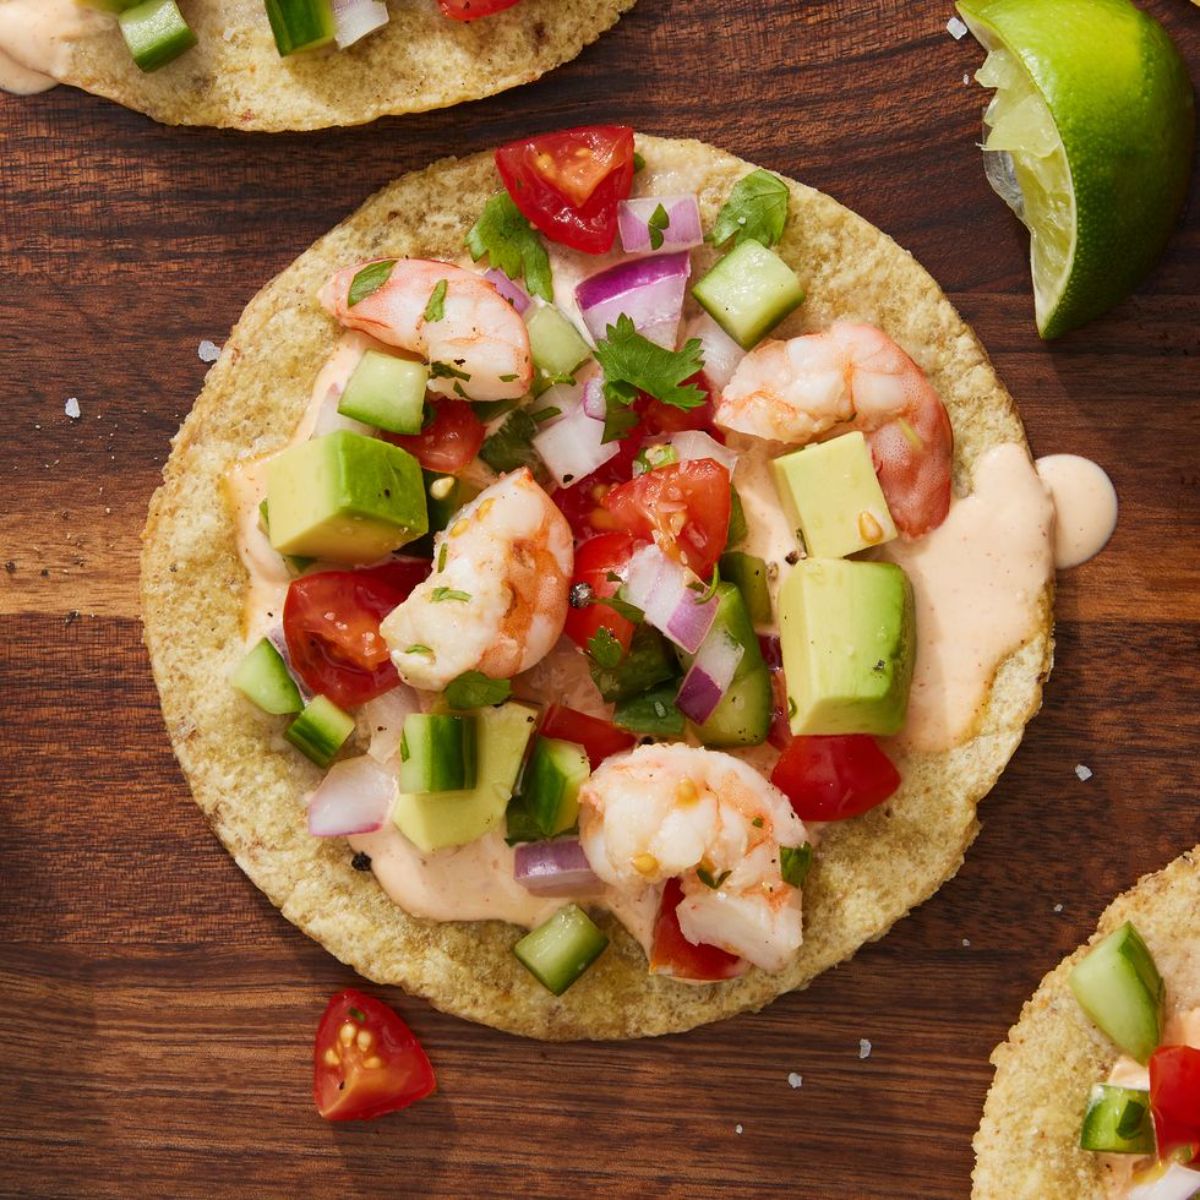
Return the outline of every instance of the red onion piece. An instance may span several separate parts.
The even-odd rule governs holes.
[[[598,893],[603,890],[603,884],[592,870],[578,838],[561,838],[552,840],[521,844],[516,847],[514,862],[514,879],[532,894],[550,897],[572,897]]]
[[[498,292],[521,314],[525,313],[531,305],[532,301],[526,290],[503,271],[497,268],[489,268],[484,274],[484,278],[493,284]]]
[[[397,790],[396,777],[383,769],[372,757],[364,755],[334,763],[308,802],[308,830],[314,836],[331,837],[373,832],[382,828]]]
[[[1173,1162],[1164,1174],[1152,1182],[1135,1186],[1127,1194],[1129,1200],[1188,1200],[1200,1190],[1200,1171],[1188,1168]]]
[[[734,641],[722,630],[713,630],[706,638],[682,682],[675,702],[685,716],[697,724],[703,724],[712,714],[728,690],[744,652],[744,647]]]
[[[685,251],[622,262],[581,282],[576,289],[576,299],[585,323],[595,341],[605,338],[607,326],[615,324],[620,315],[628,316],[639,331],[650,340],[674,350],[690,271],[690,255]]]
[[[704,459],[712,459],[727,469],[732,476],[739,458],[738,454],[720,443],[706,433],[696,430],[687,430],[672,435],[669,440],[675,449],[680,462]]]
[[[388,23],[389,16],[386,4],[378,0],[333,0],[333,9],[336,42],[339,49],[344,49]]]
[[[607,405],[602,387],[598,379],[594,378],[585,383],[582,403],[587,415],[598,421],[605,421]]]
[[[603,443],[604,423],[589,414],[576,389],[564,387],[550,390],[543,394],[543,401],[550,400],[550,407],[554,402],[551,392],[560,391],[573,398],[573,407],[562,416],[542,428],[531,441],[559,486],[564,487],[596,470],[619,453],[619,442]]]
[[[647,622],[688,653],[697,653],[710,629],[716,614],[717,604],[715,596],[701,602],[700,597],[707,587],[690,570],[666,556],[654,545],[637,550],[627,565],[622,597],[643,611]]]
[[[686,195],[652,196],[621,201],[618,206],[618,226],[623,248],[628,253],[683,250],[700,245],[704,239],[699,208],[696,195]],[[662,231],[663,239],[657,248],[652,245],[649,220],[661,204],[667,215],[669,224]]]
[[[702,313],[688,322],[684,331],[684,339],[697,338],[701,343],[705,378],[714,390],[721,393],[746,353],[715,321],[708,313]]]

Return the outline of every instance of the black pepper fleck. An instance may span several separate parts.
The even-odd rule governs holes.
[[[49,568],[44,568],[40,570],[40,575],[45,578],[48,578],[50,574]]]
[[[356,852],[351,861],[352,867],[358,871],[367,871],[371,869],[372,860],[370,856],[363,852]]]
[[[593,590],[590,585],[584,582],[573,584],[569,592],[569,606],[576,609],[585,608],[592,604],[594,599]]]
[[[794,550],[785,555],[785,561],[790,565],[796,565],[799,560],[799,551]]]

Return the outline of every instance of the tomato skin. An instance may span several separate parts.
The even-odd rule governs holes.
[[[495,152],[496,165],[513,202],[532,225],[550,239],[585,253],[601,254],[611,250],[617,231],[617,204],[630,195],[634,171],[634,134],[629,126],[585,126],[536,136],[500,147]]]
[[[617,571],[627,563],[635,548],[632,539],[622,531],[589,538],[576,548],[572,586],[585,583],[595,597],[612,597],[620,587],[620,582],[608,578],[609,574]],[[607,604],[593,603],[581,608],[569,606],[563,632],[586,652],[590,640],[601,627],[607,629],[626,651],[635,632],[635,625]]]
[[[632,748],[636,742],[636,737],[616,727],[608,721],[582,713],[563,705],[551,704],[544,716],[540,731],[543,736],[568,741],[582,746],[587,753],[591,768],[594,772],[604,760],[610,756]]]
[[[731,511],[731,485],[729,469],[711,459],[698,459],[657,468],[611,489],[603,498],[602,506],[620,526],[637,538],[656,541],[663,549],[675,545],[682,561],[701,579],[708,580],[727,544]]]
[[[420,1043],[399,1015],[380,1001],[357,990],[349,988],[331,998],[319,1023],[314,1044],[314,1101],[321,1116],[330,1121],[366,1120],[403,1108],[431,1094],[437,1087],[433,1069]],[[357,1045],[358,1033],[348,1044],[340,1039],[340,1029],[347,1023],[370,1033],[371,1042],[365,1051]],[[335,1065],[326,1060],[330,1050],[341,1060]],[[376,1056],[383,1064],[371,1068],[364,1065]]]
[[[634,406],[642,417],[642,426],[648,434],[666,434],[696,430],[707,433],[721,444],[725,444],[725,433],[713,424],[714,398],[712,388],[701,371],[684,381],[684,385],[694,385],[706,395],[705,403],[687,410],[663,402],[645,394]]]
[[[1160,1046],[1151,1056],[1149,1063],[1151,1109],[1159,1159],[1165,1159],[1178,1149],[1184,1148],[1190,1151],[1192,1163],[1200,1162],[1200,1050],[1186,1045]]]
[[[771,782],[787,796],[798,816],[803,820],[832,821],[857,816],[881,804],[897,790],[901,781],[899,772],[871,735],[806,735],[793,738],[772,770]]]
[[[475,414],[468,402],[454,399],[440,399],[432,404],[433,418],[419,434],[405,435],[385,433],[381,435],[385,440],[406,450],[416,458],[422,467],[430,471],[442,473],[456,473],[470,464],[478,454],[485,437],[485,426]]]
[[[673,878],[666,882],[655,923],[650,962],[650,973],[697,981],[717,981],[733,978],[744,973],[748,967],[744,960],[717,947],[705,944],[692,944],[682,933],[676,911],[684,896],[679,880]]]
[[[438,0],[439,7],[444,16],[460,21],[467,21],[487,16],[514,6],[520,0]]]
[[[381,621],[429,574],[431,565],[425,561],[399,560],[373,568],[345,571],[324,571],[298,577],[289,586],[283,610],[283,629],[292,666],[308,688],[344,708],[357,706],[397,686],[399,679],[378,629]]]

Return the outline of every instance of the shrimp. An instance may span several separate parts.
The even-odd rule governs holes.
[[[897,528],[905,538],[916,538],[942,524],[950,504],[953,433],[944,405],[920,367],[883,332],[869,325],[837,323],[820,333],[763,343],[741,361],[717,404],[715,421],[729,430],[798,445],[849,430],[861,430],[868,442],[880,484]]]
[[[416,354],[431,364],[430,392],[482,401],[520,398],[530,389],[533,367],[525,321],[491,283],[471,271],[443,262],[413,259],[396,260],[388,278],[375,290],[352,305],[348,297],[354,279],[367,263],[338,271],[318,294],[323,305],[343,326],[364,331],[385,344]],[[431,299],[436,311],[436,294],[444,281],[440,317],[430,316]]]
[[[726,753],[679,744],[641,746],[628,754],[604,761],[580,792],[580,838],[592,870],[611,887],[636,893],[679,876],[684,897],[676,912],[682,932],[690,942],[714,945],[772,972],[781,969],[802,943],[801,892],[781,878],[780,847],[798,847],[810,839],[785,796],[746,763]]]
[[[533,666],[548,654],[562,633],[568,607],[568,593],[573,570],[573,541],[569,524],[525,467],[485,489],[434,539],[434,572],[385,618],[380,627],[401,680],[418,689],[439,691],[465,670],[478,670],[493,678],[509,678]]]

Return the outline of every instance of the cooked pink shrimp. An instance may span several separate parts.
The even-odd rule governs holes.
[[[862,430],[871,450],[876,472],[896,526],[903,536],[914,539],[942,524],[950,504],[953,434],[945,407],[921,368],[881,330],[868,325],[837,323],[820,333],[764,342],[741,361],[716,406],[715,421],[729,430],[799,445],[850,430]]]
[[[684,897],[676,911],[682,933],[691,943],[715,945],[772,972],[783,968],[802,942],[801,892],[781,878],[781,847],[799,847],[809,840],[804,827],[785,796],[748,764],[728,754],[681,744],[646,745],[604,762],[585,783],[580,795],[580,837],[593,872],[614,888],[639,894],[679,876]]]
[[[430,392],[479,400],[517,399],[526,393],[532,381],[532,360],[525,321],[487,279],[451,264],[427,260],[397,259],[388,278],[375,290],[351,305],[349,295],[353,281],[367,262],[338,271],[320,291],[321,304],[344,326],[366,332],[382,342],[420,356],[431,364]],[[432,299],[437,313],[436,293],[445,282],[439,317],[427,316]]]
[[[567,520],[525,468],[494,483],[460,511],[434,542],[434,572],[385,618],[380,627],[399,675],[406,684],[437,692],[466,670],[478,670],[493,678],[509,678],[535,665],[552,649],[563,631],[573,568],[573,538]]]

